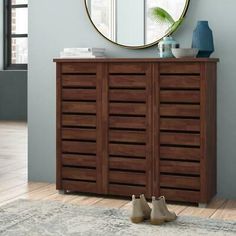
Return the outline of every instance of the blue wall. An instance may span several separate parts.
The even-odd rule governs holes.
[[[113,57],[152,57],[156,56],[156,46],[143,50],[131,50],[119,47],[107,41],[96,32],[87,17],[84,7],[84,0],[70,0],[68,5],[68,0],[46,0],[34,1],[30,0],[29,27],[29,32],[30,38],[29,45],[30,59],[29,68],[28,99],[29,111],[28,115],[29,123],[29,179],[31,180],[55,182],[55,158],[56,150],[55,146],[56,138],[56,121],[55,66],[52,61],[54,57],[58,57],[59,51],[66,47],[84,47],[89,46],[106,47],[108,56]],[[180,42],[182,47],[189,47],[191,43],[192,32],[196,25],[197,20],[209,20],[210,25],[214,32],[216,52],[213,57],[219,57],[221,61],[218,68],[218,150],[218,189],[219,195],[229,198],[236,198],[236,188],[234,182],[236,178],[236,153],[235,149],[236,139],[236,80],[235,76],[236,72],[235,54],[236,54],[235,40],[236,36],[236,13],[235,15],[236,4],[235,0],[222,1],[208,0],[192,0],[191,4],[184,23],[174,37]],[[221,12],[227,12],[227,14]]]

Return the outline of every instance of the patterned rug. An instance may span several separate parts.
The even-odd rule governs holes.
[[[211,236],[227,236],[236,235],[236,222],[225,222],[217,220],[211,220],[192,217],[178,217],[177,221],[165,224],[161,226],[155,226],[151,225],[147,222],[140,224],[132,224],[129,220],[129,212],[122,210],[94,207],[85,207],[55,202],[43,201],[18,200],[18,201],[11,203],[0,208],[0,235],[7,236],[81,236],[113,236],[117,235],[122,236],[151,236],[155,235],[162,236],[179,236],[177,235],[186,236],[204,235]]]

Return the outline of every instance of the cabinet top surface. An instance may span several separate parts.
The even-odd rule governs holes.
[[[180,62],[184,63],[191,62],[217,62],[220,60],[217,58],[180,58],[182,59],[176,58],[85,58],[78,58],[74,59],[68,58],[57,58],[53,59],[53,62],[61,63],[70,62],[68,63],[79,62]]]

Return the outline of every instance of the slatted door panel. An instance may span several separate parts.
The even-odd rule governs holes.
[[[168,200],[195,202],[200,201],[200,146],[201,142],[200,137],[200,99],[200,63],[191,63],[183,65],[179,63],[174,64],[162,63],[160,64],[159,91],[159,115],[160,113],[159,128],[160,133],[159,136],[160,147],[159,154],[160,158],[159,163],[159,175],[160,195],[165,195]]]
[[[58,185],[60,189],[88,192],[101,193],[102,184],[101,181],[101,141],[99,138],[101,135],[101,91],[103,72],[102,65],[98,63],[63,63],[61,66],[61,84],[58,90],[58,97],[60,94],[60,126],[58,132],[58,136],[61,148],[60,153],[58,153],[58,162],[60,162],[60,166],[57,171],[59,172],[60,177]]]
[[[152,180],[151,173],[151,92],[151,68],[150,64],[142,63],[113,63],[109,65],[108,98],[109,98],[108,107],[109,118],[108,119],[108,154],[108,190],[109,194],[128,196],[135,194],[139,194],[143,193],[150,198],[151,194],[151,184]]]

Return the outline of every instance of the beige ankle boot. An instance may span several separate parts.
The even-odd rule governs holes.
[[[151,224],[155,225],[159,225],[164,223],[165,222],[165,218],[166,218],[163,214],[161,210],[160,201],[155,199],[155,197],[152,197],[152,203],[151,220]]]
[[[147,202],[145,197],[143,193],[141,196],[140,194],[141,206],[143,211],[144,217],[145,220],[150,219],[151,211],[151,209]]]
[[[167,207],[165,199],[165,197],[163,196],[159,197],[158,199],[160,203],[160,209],[165,217],[165,221],[167,221],[167,222],[176,220],[177,216],[174,212],[170,212]]]
[[[144,215],[141,204],[141,200],[140,199],[136,199],[134,194],[132,197],[132,211],[131,216],[130,218],[133,223],[139,223],[143,221],[144,221]]]

